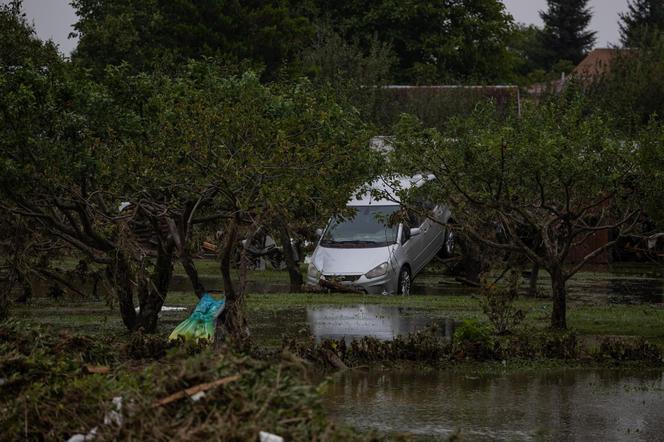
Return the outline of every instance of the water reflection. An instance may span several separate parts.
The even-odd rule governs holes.
[[[454,320],[434,316],[424,310],[391,306],[369,305],[360,304],[347,306],[316,306],[271,310],[253,310],[248,313],[254,336],[264,345],[279,344],[283,335],[292,335],[305,330],[313,335],[317,342],[326,339],[343,339],[348,343],[353,340],[368,336],[383,340],[390,340],[400,335],[405,335],[419,331],[430,326],[435,326],[436,332],[442,337],[451,337],[454,331]]]
[[[507,375],[481,375],[475,376],[453,371],[432,371],[346,373],[331,386],[326,404],[334,416],[358,428],[370,428],[389,433],[407,433],[433,439],[448,437],[458,430],[468,440],[661,440],[664,430],[664,378],[661,372],[653,371],[573,370],[516,373]]]
[[[307,321],[312,334],[319,341],[326,339],[343,339],[348,343],[354,339],[370,336],[382,340],[391,340],[398,336],[416,332],[429,326],[435,324],[442,336],[450,337],[453,332],[454,321],[447,319],[435,319],[413,309],[391,306],[369,305],[357,305],[353,306],[333,307],[307,307]]]

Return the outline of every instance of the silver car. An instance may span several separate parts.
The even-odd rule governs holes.
[[[370,294],[410,294],[412,280],[441,250],[450,249],[453,244],[453,236],[444,225],[450,218],[450,211],[443,205],[432,205],[430,214],[437,222],[427,217],[421,219],[411,213],[407,222],[390,222],[390,218],[403,209],[393,193],[389,198],[376,200],[370,192],[363,196],[349,201],[348,206],[356,210],[354,217],[347,219],[332,219],[323,232],[311,257],[306,282],[312,286],[320,286],[333,289],[361,291]],[[406,188],[420,185],[427,180],[420,176],[409,178],[400,178],[400,188]],[[387,188],[383,182],[372,183],[374,189],[383,191]]]

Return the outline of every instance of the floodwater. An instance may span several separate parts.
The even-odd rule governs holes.
[[[355,305],[355,306],[307,308],[307,322],[311,333],[319,342],[326,339],[344,339],[348,344],[353,340],[368,336],[383,340],[389,340],[416,332],[434,324],[442,336],[451,338],[454,328],[454,321],[449,319],[434,319],[412,309],[391,306],[369,305]]]
[[[645,441],[664,440],[664,374],[660,371],[646,371],[560,369],[554,370],[474,375],[456,370],[406,371],[350,371],[340,374],[330,385],[326,398],[326,407],[334,418],[361,430],[374,430],[386,435],[407,434],[425,440],[446,439],[458,432],[464,440],[547,441],[573,440],[630,441]]]
[[[352,340],[368,336],[383,340],[391,340],[398,336],[404,336],[434,326],[437,333],[444,338],[451,338],[454,331],[454,320],[432,316],[422,310],[393,306],[356,304],[340,306],[313,306],[304,308],[282,309],[271,312],[250,312],[252,331],[258,340],[263,341],[305,330],[319,342],[326,339],[344,340],[349,344]]]

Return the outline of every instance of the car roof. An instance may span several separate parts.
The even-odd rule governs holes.
[[[397,194],[399,190],[406,190],[415,187],[419,187],[435,177],[432,175],[423,175],[419,174],[410,177],[404,176],[381,177],[357,190],[356,193],[346,205],[350,207],[367,206],[397,206],[401,204]],[[376,198],[372,193],[377,192],[384,194],[386,198]]]

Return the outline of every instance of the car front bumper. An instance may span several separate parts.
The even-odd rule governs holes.
[[[343,291],[346,289],[351,292],[363,292],[369,294],[388,294],[395,293],[397,283],[394,279],[396,277],[391,270],[384,275],[379,277],[369,279],[362,275],[328,275],[324,274],[318,279],[311,275],[307,275],[307,285],[317,288],[328,289]],[[329,284],[324,283],[329,281]]]

